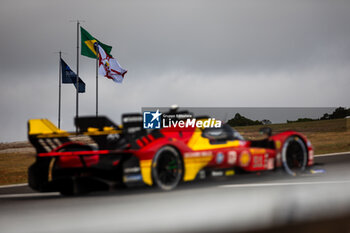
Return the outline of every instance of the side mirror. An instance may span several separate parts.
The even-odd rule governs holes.
[[[258,131],[262,134],[264,134],[268,136],[269,138],[272,134],[272,129],[269,127],[264,127],[262,128]]]

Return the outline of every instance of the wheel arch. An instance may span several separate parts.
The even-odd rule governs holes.
[[[164,148],[170,148],[174,150],[178,153],[180,159],[181,165],[181,171],[182,169],[181,176],[179,182],[180,184],[183,180],[185,172],[185,168],[183,154],[180,149],[176,146],[172,144],[165,144],[158,148],[156,152],[152,158],[150,176],[152,177],[150,177],[152,181],[152,185],[155,185],[156,183],[154,175],[153,170],[155,166],[155,159],[157,155],[157,153]],[[160,154],[164,153],[165,152],[161,152]]]
[[[284,152],[285,146],[287,142],[289,139],[298,138],[301,142],[304,147],[305,152],[306,154],[305,166],[304,170],[307,167],[309,156],[308,148],[305,137],[303,137],[303,135],[296,133],[288,135],[286,138],[285,138],[281,147],[281,155],[282,165],[285,169],[287,173],[294,176],[297,175],[294,173],[293,175],[289,168],[287,169],[286,169],[284,164],[286,163],[287,155],[284,154]],[[286,150],[285,154],[286,153],[288,152]],[[286,149],[287,150],[287,147]]]
[[[295,132],[296,133],[292,134],[289,136],[285,138],[284,142],[290,137],[298,137],[303,143],[305,147],[307,155],[307,164],[308,162],[309,156],[309,152],[307,142],[307,138],[303,135],[299,133]]]

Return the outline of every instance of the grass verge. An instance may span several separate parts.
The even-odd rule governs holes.
[[[27,170],[30,165],[34,162],[35,158],[35,154],[31,153],[2,153],[4,154],[0,154],[0,185],[12,184],[23,183],[27,183]]]
[[[282,132],[288,130],[293,130],[305,134],[314,146],[315,154],[320,154],[338,152],[350,151],[350,119],[337,119],[335,120],[327,120],[307,122],[300,122],[284,124],[274,124],[268,125],[273,131],[275,133]],[[264,137],[259,133],[259,129],[263,126],[255,126],[235,127],[245,138],[250,140],[254,139],[258,139]]]

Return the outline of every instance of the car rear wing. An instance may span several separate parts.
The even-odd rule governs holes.
[[[66,134],[67,132],[56,127],[52,122],[47,119],[30,119],[28,123],[28,133],[29,135],[48,134]]]
[[[52,122],[47,119],[30,119],[28,122],[28,138],[30,142],[35,148],[38,153],[48,152],[61,145],[70,141],[68,137],[71,134],[66,131],[62,130],[55,126]]]
[[[138,147],[135,141],[139,138],[146,134],[146,130],[142,127],[142,115],[139,113],[130,113],[128,114],[123,114],[122,119],[123,125],[121,126],[116,124],[108,118],[104,116],[95,117],[87,116],[75,118],[74,122],[77,129],[77,132],[69,132],[60,129],[47,119],[32,119],[28,121],[28,138],[31,143],[36,149],[37,153],[46,153],[51,152],[62,145],[73,141],[75,142],[79,141],[80,136],[88,136],[87,140],[93,143],[97,144],[99,150],[121,149],[125,147],[125,145],[130,144],[130,147],[134,149]]]
[[[28,138],[30,142],[35,148],[38,154],[50,152],[64,144],[73,141],[79,141],[79,136],[88,136],[93,141],[98,144],[99,147],[107,147],[103,144],[106,144],[108,135],[118,135],[119,139],[121,132],[120,127],[115,124],[106,117],[84,117],[74,120],[78,130],[77,132],[69,132],[62,130],[55,126],[52,122],[47,119],[30,119],[28,122]]]

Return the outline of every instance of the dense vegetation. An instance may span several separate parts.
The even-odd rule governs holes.
[[[265,119],[261,121],[256,120],[256,121],[250,119],[243,116],[238,113],[236,113],[234,117],[227,122],[231,127],[242,126],[260,125],[271,124],[271,121]]]
[[[293,121],[287,120],[287,123],[300,122],[309,122],[311,121],[322,120],[339,119],[344,118],[348,116],[350,116],[350,108],[348,109],[347,109],[343,107],[337,107],[331,114],[325,113],[322,117],[317,119],[307,118],[299,118],[295,121]],[[262,125],[266,125],[271,124],[271,121],[266,119],[262,120],[263,121],[255,120],[255,121],[250,119],[243,116],[238,113],[236,113],[234,117],[227,122],[231,127],[241,126]]]
[[[350,108],[347,109],[343,107],[339,107],[331,114],[326,113],[319,119],[322,120],[336,119],[345,118],[346,116],[350,116]]]
[[[287,123],[300,122],[304,122],[320,120],[325,120],[338,119],[342,119],[348,116],[350,116],[350,108],[348,109],[347,109],[343,107],[337,107],[331,114],[325,113],[322,117],[318,119],[304,118],[299,118],[295,121],[291,121],[287,120]]]

